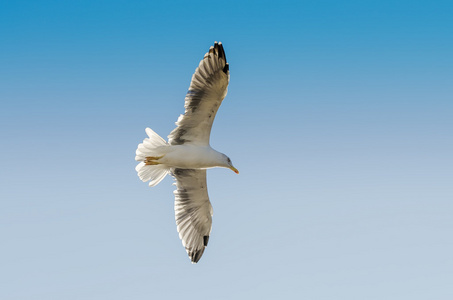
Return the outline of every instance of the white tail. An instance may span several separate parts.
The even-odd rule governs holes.
[[[154,186],[158,184],[169,173],[169,169],[165,165],[157,163],[155,164],[146,164],[147,157],[162,157],[166,152],[166,146],[168,146],[165,140],[152,130],[149,127],[145,130],[149,137],[144,139],[143,143],[139,144],[136,151],[136,155],[135,160],[140,162],[135,168],[137,172],[140,179],[144,182],[150,180],[149,186]]]

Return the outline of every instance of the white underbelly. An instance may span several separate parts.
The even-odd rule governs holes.
[[[183,168],[188,169],[205,169],[215,167],[213,163],[211,158],[215,150],[208,146],[206,147],[202,147],[183,145],[178,145],[174,146],[170,146],[166,155],[159,160],[159,163],[165,164],[169,167]]]

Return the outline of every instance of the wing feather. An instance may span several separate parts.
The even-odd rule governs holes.
[[[227,62],[222,44],[216,42],[205,55],[192,77],[190,86],[185,98],[185,114],[180,116],[176,123],[177,127],[168,135],[169,144],[174,145],[181,145],[186,143],[190,143],[200,145],[208,145],[213,121],[218,109],[226,95],[229,81],[229,66]]]
[[[212,207],[208,195],[206,181],[206,170],[173,168],[172,175],[175,179],[177,188],[174,192],[175,196],[175,218],[178,232],[182,243],[193,263],[197,263],[201,257],[207,244],[211,230],[212,224]]]

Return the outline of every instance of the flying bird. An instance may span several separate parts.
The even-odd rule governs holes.
[[[236,173],[239,173],[232,163],[229,157],[211,148],[209,141],[212,124],[218,109],[226,95],[230,76],[229,69],[222,43],[214,43],[201,61],[193,74],[189,89],[185,98],[185,113],[179,117],[176,123],[177,127],[168,135],[168,142],[149,128],[145,130],[148,136],[137,148],[135,160],[141,162],[135,167],[140,179],[145,182],[150,181],[148,186],[155,186],[168,174],[174,177],[176,188],[174,192],[175,198],[175,219],[180,238],[192,262],[197,263],[200,259],[208,243],[212,225],[213,210],[208,196],[206,178],[206,169],[217,167],[229,168]]]

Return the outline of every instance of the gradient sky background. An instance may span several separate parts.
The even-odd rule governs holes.
[[[0,299],[6,299],[243,299],[453,299],[453,1],[325,1],[3,1],[0,5],[0,148]],[[183,102],[193,71],[214,41],[221,41],[224,45],[231,72],[230,91],[214,122],[211,145],[230,156],[241,175],[222,168],[208,171],[209,194],[214,208],[213,228],[209,246],[199,264],[192,265],[179,239],[174,221],[172,180],[169,176],[154,189],[141,182],[136,175],[134,157],[137,144],[143,140],[147,126],[166,138],[183,108]]]

